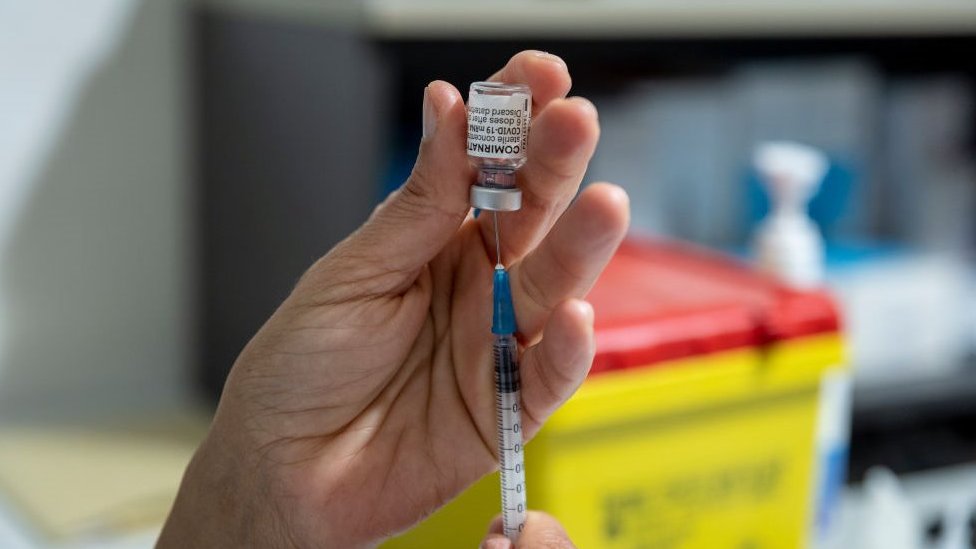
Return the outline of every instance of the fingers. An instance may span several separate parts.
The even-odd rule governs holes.
[[[465,152],[466,113],[464,101],[457,89],[445,82],[434,81],[424,91],[424,137],[417,163],[406,183],[383,203],[360,230],[336,248],[332,255],[353,256],[356,269],[343,273],[326,273],[333,283],[345,280],[370,281],[371,287],[362,291],[393,292],[406,287],[413,279],[420,268],[440,251],[454,234],[469,210],[468,191],[474,176]],[[493,76],[493,80],[528,83],[533,89],[533,103],[537,112],[544,112],[551,101],[565,96],[571,84],[566,64],[557,57],[543,52],[527,51],[515,55],[506,66]]]
[[[517,176],[523,193],[523,208],[517,212],[500,214],[499,219],[502,238],[502,261],[506,264],[514,263],[543,238],[576,194],[588,164],[594,152],[600,133],[596,108],[584,98],[553,99],[534,122],[529,137],[527,163]],[[486,216],[481,219],[482,234],[488,243],[494,240],[491,216]]]
[[[574,549],[575,545],[571,541],[566,531],[556,519],[548,514],[537,511],[529,511],[526,524],[517,544],[518,549]]]
[[[593,309],[587,302],[576,299],[570,299],[557,306],[550,316],[541,341],[524,353],[520,370],[522,378],[522,402],[523,412],[522,421],[526,440],[532,437],[551,414],[576,391],[588,373],[595,351],[593,328]]]
[[[531,344],[537,339],[551,312],[567,298],[584,297],[613,254],[625,234],[629,220],[628,196],[621,188],[608,184],[594,184],[584,190],[576,201],[559,220],[542,243],[511,270],[512,291],[519,331],[523,341]]]
[[[563,201],[574,196],[596,146],[600,132],[596,107],[589,101],[580,97],[555,100],[539,118],[528,143],[528,159],[521,173],[523,180],[522,191],[527,194],[526,199],[531,202],[548,203]]]
[[[412,280],[418,270],[438,253],[454,235],[469,210],[468,191],[473,174],[465,152],[466,112],[464,102],[458,90],[446,82],[434,81],[426,87],[424,97],[424,135],[416,164],[406,183],[377,208],[367,223],[349,239],[337,247],[338,253],[355,256],[358,272],[348,274],[359,280],[383,281],[394,286],[405,280]]]
[[[528,84],[532,90],[533,100],[533,113],[539,114],[553,99],[565,97],[571,86],[571,79],[565,62],[557,56],[544,52],[532,50],[520,52],[512,57],[505,66],[488,79],[491,81]]]
[[[501,517],[497,517],[492,521],[487,535],[481,546],[482,549],[574,549],[575,547],[564,528],[554,517],[539,511],[529,511],[524,529],[519,538],[517,545],[513,545],[503,534]]]

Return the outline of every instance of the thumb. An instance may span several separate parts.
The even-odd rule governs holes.
[[[434,81],[425,88],[423,108],[423,137],[418,158],[411,174],[402,187],[390,195],[374,212],[368,221],[343,244],[357,258],[366,259],[360,263],[374,272],[359,272],[360,276],[370,277],[400,274],[411,278],[447,244],[465,218],[469,209],[468,190],[472,180],[472,170],[466,155],[466,109],[460,92],[448,82]],[[393,286],[399,286],[403,281],[393,281]]]

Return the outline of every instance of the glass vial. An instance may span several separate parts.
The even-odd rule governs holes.
[[[517,211],[521,205],[521,191],[517,188],[515,173],[526,162],[526,148],[531,116],[531,91],[528,85],[487,82],[475,82],[470,85],[468,101],[467,155],[478,172],[477,183],[471,186],[470,197],[472,206],[485,210],[496,211]]]

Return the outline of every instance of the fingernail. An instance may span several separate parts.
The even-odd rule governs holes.
[[[436,129],[438,119],[437,114],[433,106],[429,93],[430,85],[429,85],[424,89],[423,110],[423,132],[422,137],[425,139],[433,135]]]
[[[592,324],[594,320],[594,310],[592,306],[589,302],[580,300],[580,309],[586,318],[589,324]]]
[[[513,547],[511,541],[506,538],[492,538],[484,541],[481,546],[481,549],[512,549]]]
[[[556,55],[543,51],[535,51],[534,54],[535,57],[560,64],[564,67],[566,67],[565,61],[560,57]]]
[[[580,105],[585,109],[589,111],[594,118],[594,119],[599,120],[599,113],[595,105],[588,99],[584,97],[575,96],[567,99]]]

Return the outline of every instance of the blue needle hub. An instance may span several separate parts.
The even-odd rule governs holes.
[[[514,334],[517,330],[508,272],[501,265],[497,265],[494,272],[493,295],[493,310],[492,333],[498,335],[509,335]]]

